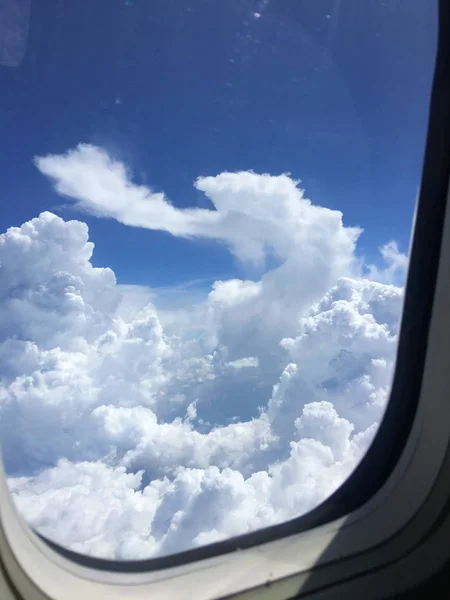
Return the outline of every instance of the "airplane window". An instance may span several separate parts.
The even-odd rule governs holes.
[[[428,0],[319,0],[152,0],[57,1],[7,0],[0,7],[0,129],[2,174],[0,178],[0,431],[3,461],[15,504],[30,526],[48,539],[81,554],[121,561],[158,557],[209,544],[307,514],[342,485],[370,447],[387,404],[394,369],[411,230],[422,165],[436,46],[436,5]]]

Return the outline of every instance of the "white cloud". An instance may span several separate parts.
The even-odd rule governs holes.
[[[230,361],[244,356],[258,356],[264,368],[269,362],[275,366],[273,355],[262,356],[268,348],[275,348],[280,338],[290,334],[294,322],[342,276],[359,275],[359,264],[355,257],[355,246],[361,231],[358,227],[347,227],[343,225],[341,212],[314,205],[304,195],[297,182],[287,175],[274,176],[250,172],[222,173],[216,176],[199,177],[193,185],[206,195],[214,206],[214,210],[191,208],[176,209],[163,194],[133,183],[129,169],[98,147],[82,144],[64,154],[34,158],[38,169],[52,180],[56,191],[72,200],[82,209],[97,215],[113,218],[124,224],[169,232],[174,236],[211,238],[226,244],[239,260],[263,263],[268,255],[274,255],[281,264],[278,268],[268,271],[260,281],[216,281],[210,295],[211,311],[200,318],[203,323],[207,319],[228,349]]]
[[[237,359],[226,364],[231,367],[237,369],[257,367],[259,366],[259,361],[257,357],[244,357],[246,358]]]
[[[129,170],[121,163],[112,159],[103,149],[87,144],[81,144],[63,155],[50,155],[35,158],[35,164],[41,172],[52,180],[57,192],[75,201],[80,208],[99,216],[113,218],[127,225],[168,232],[175,236],[189,237],[194,236],[211,238],[226,241],[240,259],[260,262],[269,251],[285,259],[291,253],[292,247],[301,244],[313,247],[322,245],[324,228],[339,245],[351,250],[359,233],[359,229],[343,229],[340,212],[312,205],[303,195],[296,182],[287,175],[273,176],[267,174],[259,175],[251,172],[223,173],[214,177],[199,177],[193,185],[210,199],[216,210],[193,208],[175,208],[162,192],[153,192],[150,188],[134,184]]]
[[[0,236],[0,431],[10,486],[20,511],[38,531],[75,550],[115,558],[146,557],[173,552],[304,514],[333,491],[357,464],[373,437],[388,397],[403,290],[393,285],[361,278],[355,248],[358,230],[344,228],[340,213],[312,205],[288,176],[273,177],[251,173],[226,173],[197,180],[196,185],[213,201],[216,211],[176,209],[162,196],[130,182],[125,168],[95,147],[81,146],[66,155],[36,159],[40,170],[53,178],[59,192],[73,197],[84,209],[134,225],[163,229],[179,236],[209,236],[227,243],[238,258],[258,260],[273,251],[281,264],[255,281],[216,281],[207,296],[189,308],[158,309],[155,291],[117,286],[112,270],[91,267],[92,247],[85,224],[46,213]],[[405,264],[392,244],[383,251],[387,271],[377,270],[377,280],[391,281],[393,270]]]
[[[369,273],[371,278],[384,283],[395,283],[400,284],[404,281],[408,265],[408,257],[399,251],[397,243],[394,240],[380,247],[380,252],[386,264],[386,268],[380,269],[374,265],[369,265],[368,267]]]

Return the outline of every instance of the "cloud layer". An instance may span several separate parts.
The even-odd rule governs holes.
[[[210,198],[216,210],[176,209],[164,196],[132,183],[125,167],[94,146],[81,146],[64,155],[36,158],[36,166],[54,182],[55,189],[95,215],[112,217],[128,225],[165,230],[176,236],[210,237],[222,242],[241,260],[262,261],[269,253],[277,256],[281,265],[254,281],[216,281],[206,299],[189,308],[158,311],[152,303],[141,302],[136,310],[110,269],[94,268],[90,261],[93,250],[85,223],[65,220],[48,212],[0,236],[0,432],[10,488],[21,513],[43,534],[76,551],[117,559],[149,557],[174,552],[259,528],[303,514],[321,502],[343,482],[370,445],[387,401],[395,354],[403,290],[388,282],[407,262],[392,243],[382,249],[387,268],[369,270],[370,279],[362,276],[355,248],[360,229],[344,227],[341,213],[312,205],[289,177],[230,172],[199,179],[194,184]]]

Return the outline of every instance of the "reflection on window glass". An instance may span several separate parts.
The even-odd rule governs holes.
[[[113,0],[31,3],[26,0],[5,0],[0,31],[1,236],[0,241],[0,429],[3,459],[11,490],[20,512],[38,532],[74,551],[119,560],[166,555],[274,524],[306,513],[330,495],[345,480],[371,444],[388,400],[395,358],[412,220],[421,173],[436,42],[436,7],[428,0],[317,1],[283,0]]]

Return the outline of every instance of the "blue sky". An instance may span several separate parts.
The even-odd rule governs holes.
[[[9,144],[2,144],[0,191],[2,199],[1,230],[17,225],[47,209],[67,217],[76,217],[33,164],[32,156],[63,152],[81,142],[99,145],[131,167],[135,181],[165,192],[175,206],[211,207],[209,200],[191,184],[199,176],[246,169],[273,174],[288,172],[300,180],[312,202],[343,211],[345,225],[358,225],[366,230],[359,242],[359,251],[373,260],[378,246],[394,238],[406,252],[421,164],[435,46],[436,13],[427,0],[371,2],[326,0],[318,2],[242,0],[236,1],[105,0],[64,3],[48,0],[32,6],[27,53],[19,67],[0,68],[0,137]],[[84,215],[96,245],[94,264],[113,267],[119,282],[165,286],[191,280],[255,275],[251,268],[237,264],[224,247],[214,241],[191,241]]]

